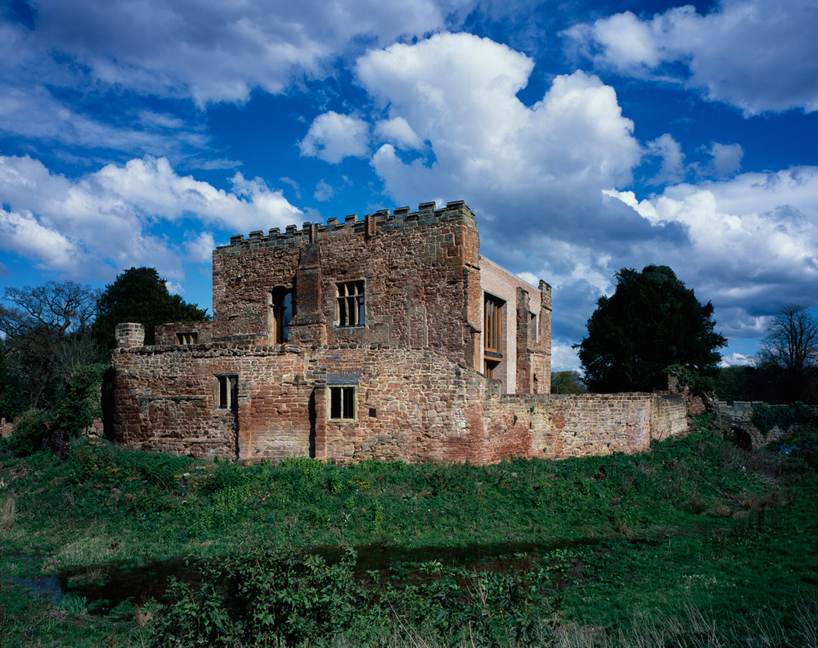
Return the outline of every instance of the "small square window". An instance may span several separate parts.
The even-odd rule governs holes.
[[[197,344],[198,334],[194,330],[189,332],[177,332],[177,344],[184,345],[193,344]]]
[[[336,285],[336,326],[340,327],[365,326],[365,299],[364,294],[365,286],[364,281],[342,282]]]
[[[354,420],[356,415],[356,388],[353,386],[333,386],[329,388],[329,418],[335,420]]]
[[[238,410],[238,375],[216,375],[216,391],[215,396],[216,408],[222,410]]]

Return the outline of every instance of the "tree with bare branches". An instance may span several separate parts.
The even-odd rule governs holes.
[[[786,392],[790,400],[799,400],[804,398],[812,374],[818,364],[818,320],[804,305],[788,304],[781,309],[768,325],[767,336],[763,339],[759,356],[759,365],[777,367],[783,370]]]

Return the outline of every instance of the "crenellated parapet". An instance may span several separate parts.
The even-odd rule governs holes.
[[[409,207],[396,208],[392,211],[386,209],[367,215],[361,220],[356,214],[348,215],[342,220],[334,217],[328,219],[326,224],[319,224],[304,222],[300,230],[297,225],[288,225],[283,232],[278,228],[271,228],[266,235],[262,230],[251,231],[247,238],[240,234],[231,237],[229,246],[221,246],[216,250],[225,250],[232,248],[276,247],[302,243],[312,243],[344,233],[344,235],[354,234],[368,237],[377,236],[378,232],[386,232],[452,221],[465,221],[476,228],[475,216],[463,201],[448,202],[444,208],[436,208],[436,202],[421,203],[416,212],[411,212]]]

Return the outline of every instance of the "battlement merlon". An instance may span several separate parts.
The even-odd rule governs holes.
[[[304,222],[301,230],[295,225],[288,225],[283,233],[279,228],[271,228],[266,236],[262,230],[251,231],[247,239],[241,234],[230,237],[229,245],[217,247],[216,252],[238,247],[280,246],[304,242],[314,242],[323,238],[330,237],[336,232],[347,231],[368,236],[375,236],[378,230],[387,231],[420,225],[461,220],[467,222],[476,228],[476,220],[474,215],[462,200],[448,203],[444,208],[436,208],[436,202],[421,203],[417,212],[411,212],[409,207],[395,208],[393,213],[386,209],[367,215],[363,220],[359,220],[356,214],[348,215],[341,222],[337,217],[329,218],[326,225]]]

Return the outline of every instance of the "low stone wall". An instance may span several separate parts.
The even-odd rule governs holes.
[[[215,343],[193,347],[163,346],[122,349],[114,353],[114,436],[117,441],[138,447],[209,457],[217,455],[249,461],[302,455],[341,462],[366,459],[490,463],[513,457],[561,458],[647,450],[651,440],[684,434],[687,430],[684,397],[670,394],[544,395],[501,396],[497,383],[428,349],[357,348],[305,350],[287,345],[255,347]],[[352,420],[329,420],[327,410],[332,383],[354,386],[357,410]],[[225,408],[218,405],[218,376],[233,376],[236,380],[236,402]]]
[[[3,417],[0,421],[0,435],[4,438],[11,436],[13,432],[13,423],[9,422]]]

